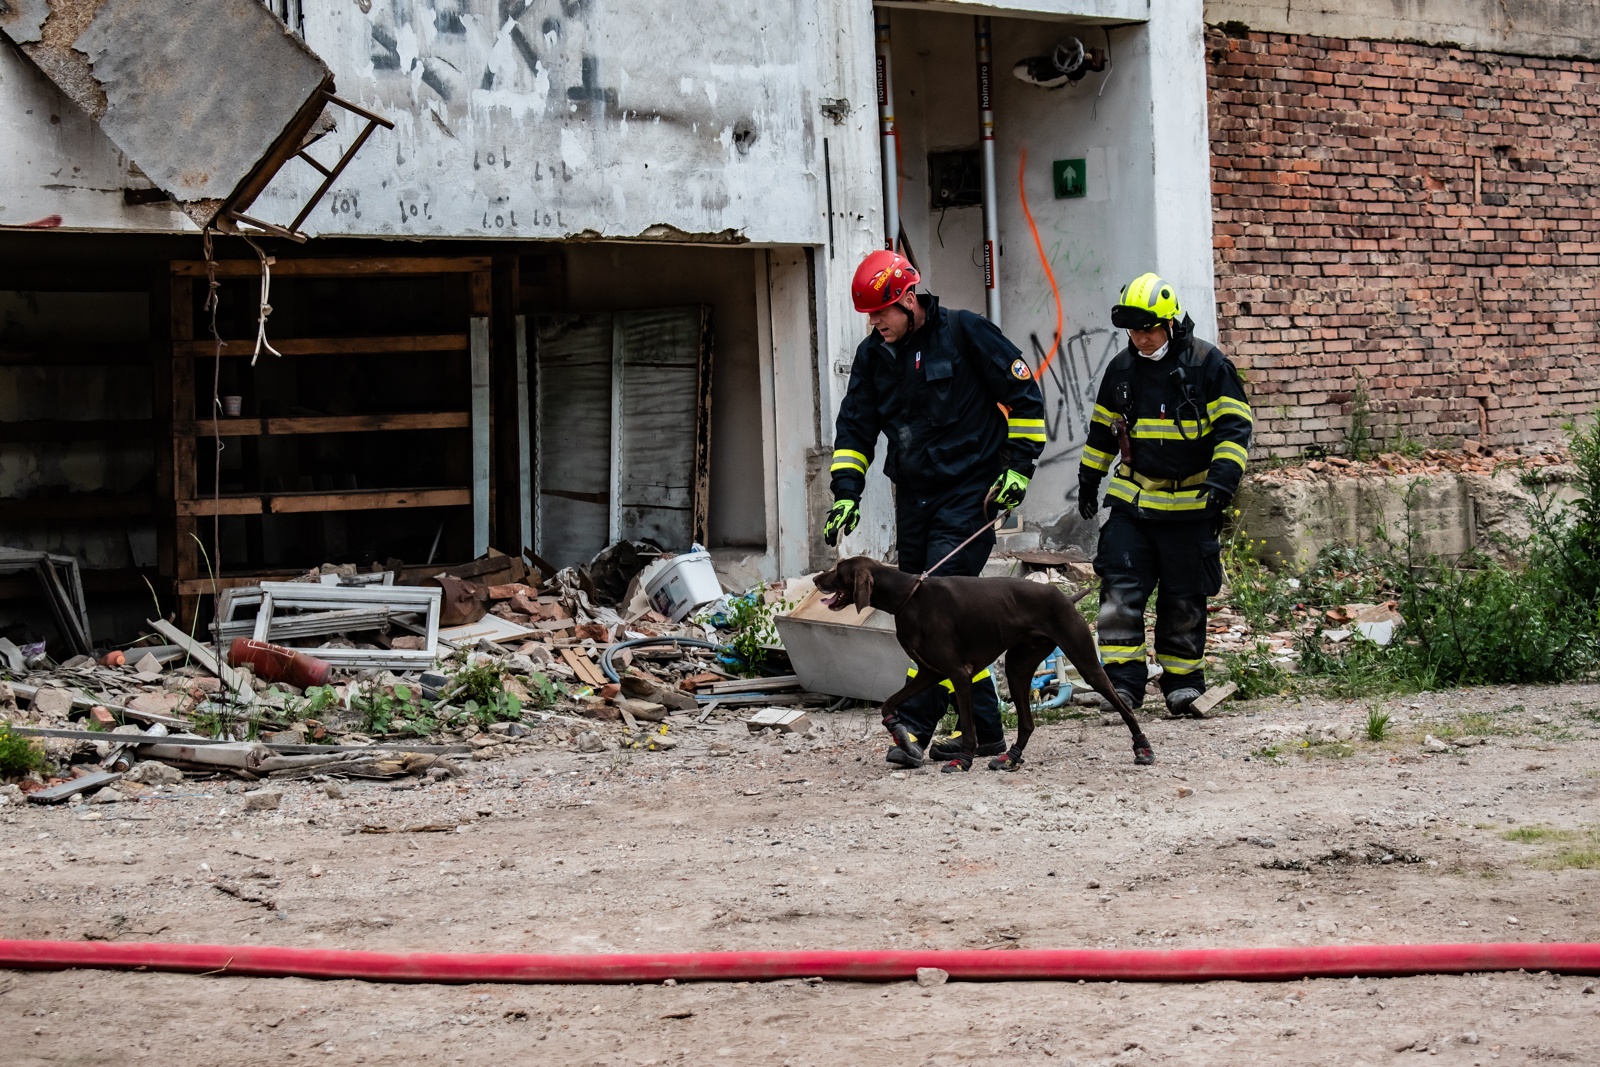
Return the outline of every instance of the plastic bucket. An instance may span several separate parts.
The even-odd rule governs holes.
[[[654,610],[676,622],[680,621],[697,606],[718,599],[723,593],[711,557],[702,547],[695,545],[690,551],[660,562],[645,585],[645,592]]]

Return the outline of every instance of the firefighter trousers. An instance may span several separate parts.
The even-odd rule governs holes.
[[[1144,615],[1151,593],[1156,592],[1155,660],[1163,669],[1159,685],[1164,696],[1186,687],[1204,691],[1203,659],[1207,628],[1206,599],[1220,591],[1222,573],[1216,524],[1212,518],[1167,521],[1142,519],[1114,506],[1100,533],[1094,567],[1101,580],[1101,597],[1097,628],[1101,659],[1114,688],[1133,696],[1135,708],[1142,702],[1148,678]]]
[[[901,571],[917,575],[941,559],[980,527],[994,519],[995,513],[984,514],[984,498],[995,477],[991,473],[954,488],[935,492],[897,486],[896,507],[898,567]],[[941,719],[955,705],[949,682],[921,694],[899,706],[898,717],[924,745],[930,742]],[[1004,741],[996,687],[987,666],[973,679],[972,698],[977,743],[981,745]],[[996,541],[992,529],[970,543],[934,573],[939,576],[979,576]]]

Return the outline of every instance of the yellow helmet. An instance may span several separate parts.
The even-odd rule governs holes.
[[[1126,329],[1148,329],[1182,317],[1183,311],[1172,286],[1154,273],[1145,273],[1124,286],[1112,311],[1112,322],[1115,327]]]

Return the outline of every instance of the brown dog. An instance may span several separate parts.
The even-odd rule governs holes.
[[[860,611],[869,606],[895,615],[897,640],[919,668],[916,676],[883,703],[883,722],[903,749],[911,737],[895,713],[902,702],[947,679],[954,686],[964,755],[946,764],[944,771],[969,770],[975,755],[976,739],[971,700],[971,678],[1005,653],[1005,672],[1018,717],[1017,739],[1007,752],[989,762],[990,769],[1018,770],[1034,724],[1029,698],[1033,672],[1051,651],[1060,647],[1087,683],[1114,706],[1131,732],[1136,765],[1154,764],[1154,754],[1132,711],[1116,694],[1098,658],[1090,629],[1072,600],[1050,585],[1009,578],[951,577],[922,579],[866,557],[852,557],[816,577],[815,583],[831,609],[840,610],[851,602]]]

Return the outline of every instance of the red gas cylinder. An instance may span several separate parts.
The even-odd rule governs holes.
[[[302,689],[325,685],[330,677],[331,666],[328,662],[294,649],[245,638],[237,638],[231,644],[228,656],[229,665],[235,667],[250,664],[256,677],[266,681],[282,681]]]

